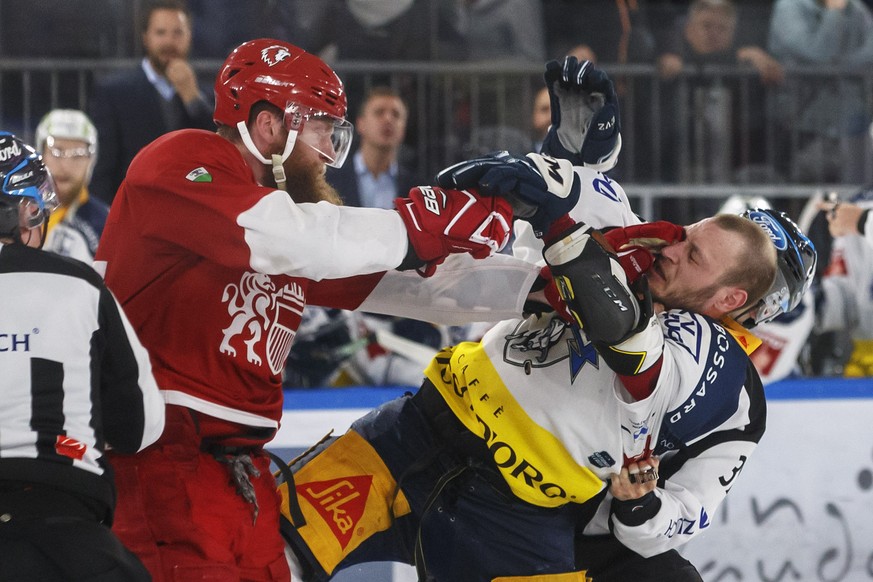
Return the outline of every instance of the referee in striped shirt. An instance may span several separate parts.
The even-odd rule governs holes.
[[[115,489],[111,471],[103,452],[110,447],[124,453],[133,453],[156,441],[164,427],[164,405],[151,372],[148,356],[118,305],[96,272],[85,264],[41,250],[48,214],[58,206],[53,184],[39,154],[9,133],[0,132],[0,319],[0,581],[134,581],[151,579],[139,560],[121,544],[110,529],[115,501]]]

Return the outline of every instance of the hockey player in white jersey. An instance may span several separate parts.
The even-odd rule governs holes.
[[[722,215],[683,228],[667,223],[641,224],[620,185],[586,164],[607,159],[601,147],[595,159],[585,160],[585,137],[560,143],[579,157],[575,171],[583,190],[569,219],[545,215],[540,208],[514,210],[532,224],[517,229],[516,255],[537,259],[543,251],[556,287],[544,276],[540,314],[498,323],[480,342],[460,344],[439,353],[425,373],[427,378],[417,394],[392,401],[356,422],[344,436],[321,443],[292,466],[283,486],[283,533],[290,546],[292,570],[304,580],[326,580],[345,567],[365,561],[399,561],[417,565],[420,579],[457,582],[525,579],[550,580],[626,580],[640,572],[663,576],[647,559],[669,553],[705,528],[765,431],[765,405],[762,385],[747,354],[758,342],[738,322],[762,323],[798,304],[814,271],[815,251],[793,223],[778,213],[757,210],[744,217]],[[475,183],[482,193],[500,195],[525,187],[534,159],[498,155],[444,171],[438,182],[463,187]],[[565,84],[585,87],[585,69],[571,62]],[[592,126],[609,132],[616,119],[600,119],[595,107]],[[594,79],[608,95],[611,84],[598,75]],[[619,558],[608,561],[604,547]]]
[[[848,203],[830,202],[823,203],[828,219],[830,232],[834,239],[830,260],[816,297],[817,330],[824,332],[833,331],[845,331],[851,336],[853,347],[849,360],[844,367],[844,375],[848,377],[873,377],[873,241],[873,225],[870,218],[873,205],[873,185],[860,191]]]

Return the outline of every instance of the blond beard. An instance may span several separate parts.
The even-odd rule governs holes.
[[[286,188],[295,203],[314,203],[322,201],[326,201],[336,205],[343,205],[342,199],[338,192],[326,181],[325,174],[315,165],[300,166],[296,164],[289,164],[285,163],[286,181]]]

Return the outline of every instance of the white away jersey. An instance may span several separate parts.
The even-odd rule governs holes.
[[[663,367],[655,391],[645,400],[634,402],[582,333],[555,316],[502,322],[489,331],[480,344],[466,343],[442,351],[425,373],[466,427],[486,441],[511,490],[524,501],[547,507],[584,502],[603,489],[605,479],[632,460],[655,454],[662,455],[662,476],[669,478],[666,487],[656,491],[663,504],[657,516],[634,529],[614,521],[616,536],[637,553],[651,555],[681,544],[705,527],[764,430],[765,408],[762,386],[743,348],[728,329],[708,318],[676,309],[658,317],[665,339]],[[586,533],[607,533],[608,499],[598,520],[590,524]]]

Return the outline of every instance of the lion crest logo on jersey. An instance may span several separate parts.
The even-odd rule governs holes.
[[[292,53],[286,47],[279,45],[272,45],[261,50],[261,59],[269,66],[274,66],[291,57]]]
[[[246,272],[241,278],[239,284],[227,284],[223,290],[222,303],[226,303],[231,322],[223,331],[223,336],[219,349],[221,353],[236,357],[237,351],[233,344],[236,337],[243,337],[242,343],[246,349],[246,360],[250,363],[261,366],[265,358],[272,373],[277,374],[282,370],[295,335],[296,324],[302,316],[305,300],[303,291],[297,283],[287,284],[278,290],[270,276],[260,273]],[[263,349],[258,345],[265,339]]]

